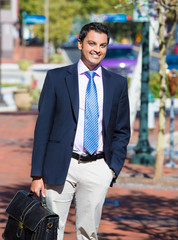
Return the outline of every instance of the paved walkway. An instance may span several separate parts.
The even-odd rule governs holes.
[[[136,119],[134,133],[130,142],[127,159],[122,172],[115,186],[109,189],[103,210],[103,214],[99,230],[99,240],[174,240],[178,239],[178,185],[177,181],[178,175],[178,168],[164,168],[163,180],[156,184],[151,179],[154,172],[154,167],[150,166],[146,167],[141,165],[135,165],[128,163],[133,151],[133,146],[138,142],[138,128],[139,124],[138,119]],[[0,240],[8,216],[5,213],[5,209],[13,196],[17,190],[24,190],[29,191],[30,181],[30,165],[33,140],[33,133],[37,115],[37,111],[19,112],[0,113]],[[65,236],[64,240],[75,240],[75,212],[74,207],[72,204],[65,232]],[[156,120],[156,127],[149,135],[149,139],[152,146],[156,146],[157,130],[157,118]],[[166,132],[168,137],[169,129],[169,119],[167,119],[166,126]],[[175,132],[178,132],[178,120],[175,121]],[[174,161],[178,165],[178,158],[176,150]],[[169,161],[168,156],[166,156],[164,161]]]

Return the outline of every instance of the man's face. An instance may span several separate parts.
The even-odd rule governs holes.
[[[93,31],[95,30],[90,30],[84,39],[83,42],[83,44],[79,38],[78,43],[78,49],[81,50],[81,58],[83,62],[89,69],[90,70],[92,70],[97,67],[98,64],[102,61],[106,54],[107,48],[107,35],[104,33],[100,33]]]

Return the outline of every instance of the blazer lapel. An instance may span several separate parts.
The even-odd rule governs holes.
[[[113,90],[111,82],[113,82],[110,79],[111,77],[109,73],[103,68],[102,69],[102,74],[103,72],[102,76],[103,80],[104,96],[103,111],[103,121],[105,129],[106,131],[108,123],[110,118],[110,115],[112,104]]]
[[[68,73],[66,77],[66,82],[70,98],[73,111],[76,122],[77,122],[78,118],[79,106],[79,95],[78,80],[77,63],[76,63],[72,65],[71,65],[68,70]]]

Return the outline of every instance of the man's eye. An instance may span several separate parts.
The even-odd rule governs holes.
[[[93,42],[89,42],[89,45],[93,46],[95,44]]]

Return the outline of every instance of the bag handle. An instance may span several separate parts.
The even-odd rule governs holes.
[[[43,197],[41,191],[40,192],[40,197],[41,203],[43,207],[47,208],[46,197]]]
[[[41,189],[40,191],[40,201],[42,206],[46,208],[47,208],[46,198],[42,196]],[[28,194],[28,196],[32,197],[33,195],[34,197],[34,192],[30,191]]]

